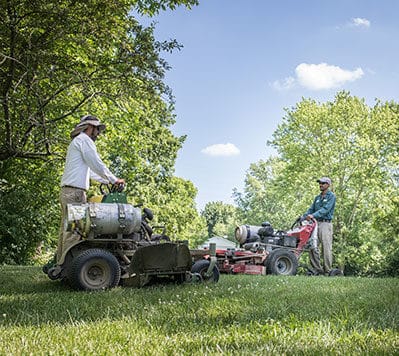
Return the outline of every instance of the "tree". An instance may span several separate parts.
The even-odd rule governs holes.
[[[167,6],[175,7],[180,4],[192,5],[196,1],[125,1],[111,2],[102,0],[49,2],[40,0],[32,1],[14,1],[2,2],[0,10],[5,15],[0,27],[0,61],[1,65],[0,80],[0,93],[2,101],[0,140],[0,160],[19,157],[24,158],[35,158],[52,156],[57,152],[59,135],[71,123],[72,115],[87,110],[87,106],[96,101],[111,101],[117,104],[124,99],[132,97],[136,99],[170,95],[169,89],[162,80],[168,64],[158,56],[164,50],[170,51],[179,47],[176,41],[159,43],[155,41],[153,35],[153,26],[143,28],[134,17],[129,14],[133,6],[138,6],[139,11],[151,14]]]
[[[286,162],[276,157],[271,157],[265,161],[261,159],[259,162],[251,164],[246,176],[245,183],[245,188],[243,193],[236,190],[234,193],[236,203],[239,207],[238,214],[240,220],[247,224],[260,226],[262,222],[268,221],[280,229],[286,229],[304,208],[303,202],[301,202],[304,191],[295,189],[295,187],[288,185],[284,178],[285,174]],[[290,196],[297,196],[297,201],[291,201]]]
[[[334,221],[335,239],[334,246],[336,261],[350,273],[373,274],[384,270],[398,243],[398,236],[394,229],[383,227],[382,221],[389,221],[396,227],[399,221],[394,209],[398,208],[393,197],[398,196],[399,184],[397,170],[399,159],[398,151],[399,127],[399,105],[393,102],[383,103],[377,100],[373,107],[368,107],[363,100],[351,96],[345,91],[336,94],[335,101],[321,104],[309,99],[304,99],[291,110],[287,110],[287,114],[273,135],[273,139],[269,144],[276,148],[278,157],[252,165],[247,177],[244,193],[236,194],[237,200],[245,215],[249,207],[261,214],[275,218],[280,224],[283,214],[290,220],[306,211],[317,191],[311,189],[318,177],[327,175],[333,179],[333,188],[337,197],[337,203]]]
[[[37,160],[8,160],[0,164],[1,169],[0,190],[0,212],[2,217],[0,221],[0,262],[11,264],[25,264],[32,261],[31,257],[37,254],[46,253],[46,245],[41,252],[42,241],[57,237],[59,225],[58,187],[54,182],[53,176],[58,174],[57,167],[49,161]]]
[[[237,222],[236,209],[233,205],[225,204],[220,201],[206,203],[205,209],[201,212],[201,216],[205,219],[208,233],[208,238],[215,236],[225,236],[229,237],[234,242],[234,233]]]
[[[161,190],[160,194],[154,195],[152,200],[148,201],[155,214],[156,223],[166,226],[166,232],[173,240],[188,240],[191,248],[196,248],[200,243],[206,239],[206,228],[204,220],[200,217],[196,209],[195,202],[197,191],[192,182],[176,177],[171,177],[157,187]]]
[[[0,24],[0,93],[2,104],[0,112],[0,213],[6,217],[0,224],[1,249],[0,261],[26,262],[40,243],[54,244],[58,227],[58,187],[70,131],[82,115],[90,113],[107,121],[107,134],[97,143],[100,154],[118,175],[129,179],[128,191],[130,195],[151,203],[156,195],[166,194],[168,184],[173,185],[174,163],[185,137],[175,137],[169,128],[175,122],[173,95],[163,81],[164,75],[170,66],[160,57],[163,52],[182,48],[176,41],[160,42],[154,39],[154,25],[143,27],[134,16],[134,11],[151,16],[162,10],[183,5],[189,8],[197,4],[196,0],[124,0],[115,2],[102,0],[76,1],[11,0],[1,2],[0,9],[4,19]],[[193,195],[185,195],[182,205],[192,204]]]

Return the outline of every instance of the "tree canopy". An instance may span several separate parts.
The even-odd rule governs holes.
[[[118,115],[131,116],[137,111],[148,111],[148,107],[153,107],[153,113],[163,111],[163,123],[167,124],[168,109],[162,108],[164,99],[173,104],[169,89],[162,81],[168,65],[160,56],[161,51],[171,51],[179,46],[176,41],[162,42],[154,41],[153,26],[145,28],[130,13],[134,5],[143,11],[154,12],[158,6],[175,6],[184,1],[139,1],[122,1],[112,2],[100,0],[82,2],[72,1],[51,2],[45,1],[12,1],[2,2],[2,13],[6,15],[0,27],[1,44],[0,54],[1,66],[0,79],[2,102],[2,109],[0,137],[0,160],[11,158],[36,158],[57,155],[60,134],[83,112],[89,110],[103,113],[103,106],[110,106]]]
[[[226,236],[230,239],[235,242],[234,233],[237,222],[237,209],[234,205],[226,204],[220,201],[206,203],[205,209],[201,212],[201,216],[205,219],[207,228],[208,236],[210,238],[214,236]]]

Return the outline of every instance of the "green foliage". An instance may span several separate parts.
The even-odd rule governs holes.
[[[58,233],[59,223],[58,190],[54,184],[54,175],[58,173],[53,164],[43,161],[34,161],[30,162],[22,161],[7,162],[0,162],[1,170],[5,172],[0,181],[0,210],[2,218],[0,222],[0,262],[5,263],[13,263],[20,264],[29,262],[37,255],[46,252],[46,241],[55,241]],[[11,165],[12,169],[4,166]]]
[[[161,285],[138,289],[120,288],[105,291],[88,293],[71,291],[59,282],[51,282],[38,268],[1,266],[0,271],[0,300],[1,304],[0,325],[0,353],[12,355],[21,354],[92,354],[145,355],[280,354],[340,354],[349,355],[372,354],[396,354],[399,343],[399,280],[393,278],[377,279],[356,278],[294,277],[235,275],[224,275],[217,284]]]
[[[140,13],[145,14],[151,16],[158,14],[161,10],[165,10],[169,8],[173,10],[179,6],[183,5],[190,9],[194,6],[199,4],[199,0],[136,0],[135,3],[136,3],[135,7]]]
[[[110,100],[118,107],[124,99],[134,98],[140,102],[140,98],[160,100],[161,95],[170,96],[170,91],[162,80],[168,64],[158,56],[162,50],[170,51],[180,47],[176,41],[162,42],[155,41],[153,34],[154,27],[143,28],[130,13],[132,8],[153,14],[167,7],[174,8],[180,5],[192,6],[197,2],[193,0],[143,0],[139,1],[129,0],[113,2],[103,0],[77,1],[13,1],[1,2],[0,11],[5,16],[0,25],[0,94],[3,102],[0,119],[0,161],[12,157],[33,157],[52,156],[56,151],[59,136],[71,122],[71,115],[76,112],[80,114],[92,109],[91,104],[96,101]]]
[[[273,140],[269,143],[278,151],[278,157],[256,163],[252,165],[247,176],[244,193],[237,193],[236,198],[244,216],[252,223],[258,223],[266,218],[280,227],[285,226],[296,217],[304,213],[317,193],[316,179],[322,176],[330,176],[333,181],[333,189],[337,197],[337,202],[334,220],[335,241],[334,246],[336,262],[348,272],[355,274],[376,274],[393,269],[389,267],[392,254],[397,250],[399,236],[397,228],[399,221],[397,196],[399,192],[399,182],[397,172],[399,160],[399,105],[393,102],[384,103],[377,101],[373,107],[368,107],[363,100],[351,96],[346,92],[339,92],[334,101],[321,104],[309,99],[303,99],[294,109],[289,110],[273,136]]]
[[[286,166],[286,162],[272,157],[265,161],[260,161],[251,165],[245,180],[245,191],[242,193],[235,190],[235,199],[239,207],[239,214],[241,223],[260,226],[262,222],[266,221],[270,222],[279,229],[285,229],[289,227],[299,215],[301,211],[305,210],[306,206],[303,201],[303,197],[306,192],[302,189],[297,189],[285,181],[284,171]],[[291,196],[298,198],[295,200],[287,198]]]
[[[6,15],[0,26],[1,52],[0,91],[3,103],[0,119],[0,160],[17,157],[30,158],[52,156],[57,152],[61,137],[65,137],[65,132],[80,115],[89,112],[100,115],[105,106],[120,114],[128,115],[134,110],[146,113],[154,106],[159,106],[163,95],[171,103],[170,89],[161,81],[169,65],[160,57],[161,51],[170,51],[181,48],[176,41],[162,43],[155,41],[153,34],[154,27],[143,28],[130,13],[132,6],[139,7],[156,6],[157,1],[124,1],[112,2],[101,0],[94,0],[83,2],[69,1],[53,2],[39,1],[2,1],[0,11]],[[161,1],[159,5],[174,7],[181,4],[191,5],[192,1],[171,1]],[[133,104],[135,108],[124,109]]]
[[[198,214],[194,201],[197,191],[192,182],[176,177],[170,177],[160,184],[153,186],[149,196],[145,197],[142,201],[154,211],[154,218],[153,225],[158,225],[165,226],[167,235],[174,240],[188,240],[192,248],[197,247],[200,242],[204,240],[205,232],[205,224]]]
[[[1,193],[0,212],[3,218],[0,224],[0,262],[28,263],[35,253],[35,248],[43,242],[44,249],[54,247],[57,237],[59,209],[57,200],[65,153],[69,140],[69,133],[82,115],[89,113],[97,116],[107,124],[107,133],[97,141],[100,155],[116,175],[126,179],[130,196],[154,208],[163,222],[170,225],[174,235],[196,240],[195,229],[201,230],[202,223],[194,208],[195,190],[191,183],[173,178],[175,159],[186,137],[174,137],[169,127],[175,122],[172,93],[162,80],[169,66],[161,56],[163,52],[177,50],[181,47],[176,41],[159,42],[154,39],[154,25],[143,27],[132,14],[133,9],[144,14],[153,15],[164,9],[183,5],[189,8],[197,4],[196,0],[124,0],[115,2],[102,0],[74,1],[13,1],[0,2],[0,10],[4,18],[0,25],[0,94],[2,102],[0,113],[0,167]],[[177,198],[171,198],[173,191],[177,192],[188,189]],[[179,217],[172,218],[176,208]]]
[[[207,237],[210,238],[214,236],[227,236],[231,240],[235,242],[234,235],[235,227],[237,224],[237,210],[234,206],[229,204],[225,204],[220,201],[206,203],[205,209],[201,212],[201,216],[205,219],[207,227],[208,235]]]

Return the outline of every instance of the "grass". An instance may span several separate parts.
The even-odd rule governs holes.
[[[318,354],[399,354],[399,279],[385,279],[309,277],[302,276],[292,277],[266,276],[222,275],[218,284],[184,285],[163,285],[147,287],[141,289],[121,288],[98,292],[79,292],[70,290],[59,282],[49,281],[38,267],[0,266],[0,355],[195,355],[206,354],[233,355],[272,354],[285,355]]]

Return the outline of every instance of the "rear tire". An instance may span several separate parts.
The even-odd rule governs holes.
[[[296,257],[292,252],[280,248],[272,251],[269,255],[266,260],[266,266],[268,274],[279,275],[295,275],[297,271],[298,265],[298,261]]]
[[[119,262],[113,254],[105,250],[99,249],[89,249],[76,256],[72,261],[68,273],[68,279],[72,286],[76,289],[92,291],[93,290],[98,290],[112,288],[118,285],[120,280],[120,274],[121,274]]]
[[[217,268],[216,264],[212,271],[211,276],[207,276],[206,273],[210,265],[210,261],[203,259],[204,260],[200,260],[196,261],[192,267],[191,272],[193,273],[197,273],[202,277],[202,281],[206,283],[207,282],[218,282],[220,274],[218,267]]]

